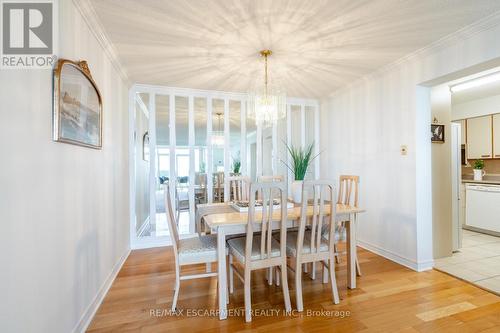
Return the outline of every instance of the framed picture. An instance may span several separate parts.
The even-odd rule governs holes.
[[[100,93],[96,84],[93,80],[86,61],[75,62],[65,59],[59,59],[53,74],[53,140],[60,142],[68,143],[98,149],[102,149],[102,101]]]
[[[445,141],[445,125],[431,124],[431,142],[434,143],[444,143]]]
[[[148,132],[146,131],[143,136],[143,160],[145,161],[149,161],[150,157],[149,143],[150,141]]]

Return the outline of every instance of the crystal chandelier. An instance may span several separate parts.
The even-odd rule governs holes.
[[[213,146],[224,146],[225,140],[223,131],[221,131],[221,121],[220,116],[221,118],[222,113],[218,112],[216,114],[218,118],[218,130],[212,132],[211,142]]]
[[[269,83],[268,76],[268,57],[273,54],[271,50],[261,50],[260,54],[264,59],[265,62],[264,85],[258,85],[253,91],[248,93],[248,99],[249,117],[255,120],[256,124],[259,124],[263,126],[271,126],[277,123],[278,120],[286,116],[286,95],[284,91],[275,85]]]

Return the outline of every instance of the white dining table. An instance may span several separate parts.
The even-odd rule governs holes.
[[[245,233],[248,219],[248,213],[235,211],[233,212],[227,212],[208,214],[203,217],[204,221],[211,230],[217,234],[218,272],[218,281],[219,319],[223,320],[227,318],[227,306],[226,302],[227,296],[226,241],[226,236]],[[356,246],[356,226],[358,214],[364,212],[362,208],[341,204],[336,204],[336,219],[340,219],[345,222],[347,237],[347,287],[351,289],[356,289],[356,279],[357,275],[356,264],[357,253]],[[300,217],[301,207],[288,208],[287,215],[289,221],[297,221]],[[281,212],[277,209],[273,215],[273,220],[279,221]],[[313,212],[312,206],[310,206],[307,213],[308,216],[312,216]],[[330,205],[325,205],[325,211],[330,212]],[[256,213],[256,220],[258,220],[258,213]]]

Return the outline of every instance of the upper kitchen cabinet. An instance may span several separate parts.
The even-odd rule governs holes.
[[[492,158],[492,153],[493,149],[492,144],[492,116],[484,116],[475,118],[467,119],[467,145],[468,159],[485,159]]]
[[[500,158],[500,114],[497,114],[493,115],[493,152],[494,158]]]

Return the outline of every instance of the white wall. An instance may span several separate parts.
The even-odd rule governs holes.
[[[441,83],[451,80],[454,72],[488,61],[495,62],[500,55],[500,16],[496,15],[437,43],[360,80],[322,101],[321,136],[323,155],[321,168],[323,177],[337,177],[343,173],[361,175],[360,205],[368,211],[360,216],[358,238],[362,246],[415,269],[422,270],[432,266],[432,207],[430,131],[431,118],[428,89],[417,86],[423,83],[430,85],[429,81],[446,76]],[[408,145],[408,155],[400,155],[400,145]]]
[[[135,148],[135,180],[136,184],[135,203],[136,226],[135,231],[140,232],[144,225],[149,220],[150,214],[150,161],[145,161],[143,158],[143,137],[145,133],[149,131],[149,119],[136,102],[135,113],[135,131],[136,135]]]
[[[497,95],[470,101],[462,103],[452,103],[452,120],[458,120],[476,117],[493,114],[500,113],[500,95]]]
[[[432,214],[433,222],[433,258],[449,257],[452,253],[452,177],[451,173],[452,165],[451,138],[451,94],[447,83],[433,87],[431,90],[431,107],[432,119],[436,118],[439,124],[445,124],[445,142],[440,144],[432,144],[432,201],[433,207]]]
[[[50,70],[0,70],[0,219],[2,227],[0,234],[0,332],[39,332],[64,333],[82,329],[76,325],[83,324],[92,315],[90,307],[127,254],[129,249],[128,168],[128,88],[71,1],[59,1],[60,30],[59,57],[87,61],[102,94],[104,106],[103,150],[97,150],[51,141],[52,113],[52,75]]]

